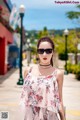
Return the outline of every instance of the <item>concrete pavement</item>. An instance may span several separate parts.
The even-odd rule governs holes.
[[[21,118],[21,113],[19,109],[19,105],[18,105],[20,100],[21,90],[22,90],[22,86],[19,86],[16,84],[19,78],[19,70],[17,69],[13,69],[6,74],[7,75],[1,76],[0,77],[0,111],[8,111],[9,113],[9,120],[20,120]],[[80,120],[80,82],[76,80],[74,75],[70,74],[66,75],[64,75],[63,93],[64,106],[65,104],[66,108],[66,120]],[[25,68],[26,70],[26,61],[24,61],[23,64],[23,73]],[[59,64],[61,65],[60,62],[59,60]],[[2,119],[0,118],[0,120],[4,120]],[[8,119],[3,119],[6,120]]]
[[[67,120],[80,120],[80,81],[76,80],[74,75],[70,74],[64,76],[63,94],[64,104],[66,107],[66,112]]]

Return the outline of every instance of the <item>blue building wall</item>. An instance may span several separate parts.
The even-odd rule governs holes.
[[[8,61],[11,66],[17,68],[15,67],[19,67],[19,48],[15,45],[10,45],[9,48],[9,54]]]

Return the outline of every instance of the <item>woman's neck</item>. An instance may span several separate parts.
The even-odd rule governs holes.
[[[40,62],[39,67],[41,69],[48,69],[52,67],[52,65],[50,63],[46,64],[41,64]]]
[[[43,66],[50,66],[51,64],[50,63],[46,64],[41,64],[41,63],[38,65]]]

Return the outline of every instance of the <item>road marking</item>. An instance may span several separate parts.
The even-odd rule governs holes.
[[[66,114],[69,114],[75,116],[80,116],[80,110],[66,110]]]
[[[20,104],[12,102],[8,102],[6,103],[0,103],[0,106],[18,106]]]
[[[80,110],[66,110],[66,114],[69,114],[75,116],[80,116]],[[17,103],[13,102],[8,102],[4,103],[5,102],[1,103],[0,102],[0,106],[10,106],[8,107],[14,106],[15,107],[19,105],[19,103],[15,102]]]

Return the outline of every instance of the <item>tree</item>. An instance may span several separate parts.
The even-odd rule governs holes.
[[[62,30],[61,33],[62,35],[59,35],[59,33],[55,34],[54,38],[51,39],[54,41],[55,45],[55,49],[59,55],[61,59],[65,59],[65,35],[64,37],[63,32]],[[76,31],[74,30],[69,30],[69,33],[67,41],[67,49],[68,53],[76,53],[77,51],[77,40],[79,44],[80,40],[76,35]],[[79,33],[80,33],[80,32],[79,31]]]
[[[66,13],[66,16],[75,23],[79,25],[80,25],[80,5],[78,5],[75,7],[79,9],[79,11],[70,11]],[[79,39],[77,39],[75,45],[76,50],[75,53],[75,62],[77,65],[77,52],[78,40]],[[77,38],[79,38],[80,38],[79,35],[80,37],[79,33],[80,34],[77,30],[76,28],[76,34]]]
[[[47,27],[44,27],[42,31],[39,31],[38,36],[38,38],[44,37],[49,35],[49,33],[47,29]]]
[[[70,11],[66,13],[66,16],[71,20],[73,20],[77,25],[77,23],[80,24],[80,5],[78,5],[75,7],[79,9],[79,11]]]

